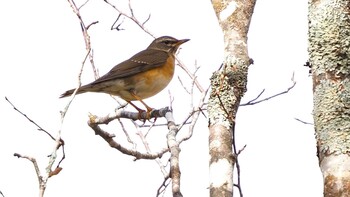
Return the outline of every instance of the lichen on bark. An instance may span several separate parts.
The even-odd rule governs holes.
[[[310,2],[309,7],[309,48],[310,60],[312,67],[314,98],[314,116],[316,135],[318,142],[318,149],[321,154],[329,154],[333,153],[337,154],[350,152],[350,116],[350,20],[350,5],[349,1],[337,1],[325,0],[327,1]]]

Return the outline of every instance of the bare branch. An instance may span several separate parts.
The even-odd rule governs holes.
[[[65,152],[64,145],[64,141],[61,139],[60,143],[62,148],[62,157],[60,161],[58,163],[56,168],[60,168],[59,167],[61,163],[65,158]]]
[[[148,127],[148,129],[145,134],[145,136],[146,138],[149,132],[150,132],[152,128],[156,126],[155,121],[149,125],[147,125]],[[145,126],[143,125],[139,126],[141,127]],[[162,124],[164,126],[167,124]]]
[[[28,160],[33,163],[38,180],[40,186],[42,185],[44,180],[43,179],[42,174],[41,176],[40,170],[37,163],[36,159],[32,157],[24,155],[22,155],[18,153],[14,153],[14,156],[19,158],[23,158]]]
[[[191,79],[194,80],[195,83],[197,87],[201,93],[205,91],[197,79],[194,74],[192,74],[182,61],[177,57],[176,58],[176,59],[180,68],[182,68]]]
[[[85,43],[86,49],[89,53],[89,58],[94,74],[96,80],[99,76],[98,77],[98,72],[95,66],[93,56],[90,37],[88,32],[88,28],[92,25],[98,23],[98,21],[96,22],[91,23],[89,26],[86,26],[80,14],[80,10],[79,9],[76,5],[74,1],[75,0],[68,0],[69,3],[73,11],[76,15],[78,17],[83,35]]]
[[[63,139],[61,137],[61,130],[63,123],[65,115],[69,107],[72,100],[68,103],[63,112],[61,112],[61,128],[59,129],[57,137],[53,137],[49,132],[45,130],[41,127],[35,122],[26,115],[19,110],[5,97],[5,98],[13,107],[17,111],[25,117],[31,122],[39,128],[38,130],[45,132],[51,139],[55,141],[54,147],[52,152],[49,156],[49,161],[46,167],[46,171],[45,175],[42,175],[39,169],[37,162],[35,158],[23,155],[16,153],[13,155],[19,158],[24,158],[29,160],[33,163],[39,182],[40,196],[42,197],[44,194],[48,180],[52,176],[59,174],[62,169],[60,165],[65,158],[64,143]],[[88,55],[93,66],[92,56],[89,37],[87,33],[88,28],[97,23],[96,21],[92,23],[86,27],[83,22],[81,17],[79,11],[88,1],[88,0],[81,6],[78,8],[73,0],[68,0],[74,12],[77,16],[80,21],[80,25],[84,36],[88,52],[83,62],[81,70],[79,74],[78,81],[78,87],[75,91],[72,98],[73,99],[77,89],[81,86],[80,79],[83,67]],[[57,157],[57,151],[62,147],[63,156],[62,157],[53,171],[52,167],[56,161]]]
[[[235,153],[237,156],[241,154],[243,152],[247,145],[245,145],[236,153]]]
[[[96,24],[100,22],[99,21],[95,21],[86,26],[87,31],[91,26]]]
[[[60,132],[59,131],[58,137],[56,141],[55,145],[51,154],[50,155],[49,163],[48,164],[46,168],[46,172],[48,176],[47,177],[45,181],[46,184],[48,178],[59,173],[60,172],[62,168],[59,167],[60,164],[64,159],[65,158],[65,154],[63,151],[63,155],[56,168],[53,173],[52,168],[52,167],[55,162],[57,158],[57,152],[61,146],[62,147],[64,147],[64,142],[61,138],[60,136]],[[58,171],[56,170],[59,168],[61,168]],[[61,149],[64,150],[63,148]]]
[[[131,5],[131,0],[128,0],[128,6],[132,17],[134,17],[134,13]]]
[[[186,140],[190,139],[193,133],[194,127],[199,117],[200,113],[202,113],[202,111],[201,109],[205,103],[204,102],[204,101],[209,90],[209,86],[205,91],[201,93],[201,98],[200,98],[198,106],[192,110],[187,118],[185,118],[185,120],[178,127],[180,131],[184,124],[186,124],[189,118],[192,117],[192,121],[190,123],[189,129],[187,135],[182,137],[179,141],[181,143]]]
[[[256,101],[263,93],[266,90],[261,91],[257,97],[256,98],[249,101],[247,103],[241,104],[238,106],[243,106],[254,105],[271,99],[276,97],[287,93],[292,89],[295,87],[296,83],[296,80],[295,82],[293,76],[292,79],[292,84],[291,86],[287,88],[287,90],[281,92],[268,97],[260,100]],[[294,74],[293,75],[294,77]]]
[[[85,63],[90,53],[90,52],[89,50],[86,54],[81,66],[78,76],[78,83],[77,87],[71,96],[71,98],[65,107],[63,111],[61,111],[61,127],[63,124],[63,122],[66,114],[72,102],[73,101],[78,90],[81,86],[81,77]]]
[[[145,112],[141,114],[133,112],[129,112],[121,110],[117,110],[112,114],[108,114],[107,116],[103,117],[99,117],[91,115],[90,115],[89,119],[88,124],[95,132],[95,134],[100,136],[112,147],[116,149],[125,154],[133,156],[137,159],[152,159],[161,158],[164,153],[168,152],[168,148],[164,148],[164,149],[157,153],[141,153],[135,150],[131,150],[127,148],[124,147],[113,139],[115,136],[114,134],[110,134],[102,129],[100,128],[99,124],[107,124],[111,121],[118,118],[126,118],[130,119],[135,120],[141,117],[141,118],[145,118],[147,116],[146,112]],[[151,113],[151,118],[154,117],[164,117],[165,115],[169,110],[168,108],[164,108],[157,110],[153,110]]]
[[[141,22],[134,16],[133,9],[132,9],[130,1],[129,2],[129,9],[131,13],[130,15],[129,15],[124,12],[123,12],[118,8],[107,0],[104,0],[105,2],[113,8],[119,13],[127,18],[131,20],[136,24],[145,32],[154,38],[155,38],[154,34],[153,34],[144,26],[145,22]]]
[[[192,136],[195,123],[196,123],[199,117],[199,112],[202,112],[202,108],[205,104],[204,100],[205,100],[207,94],[209,89],[209,87],[204,91],[199,91],[201,92],[201,96],[198,104],[195,108],[193,104],[194,97],[193,99],[194,91],[194,84],[196,84],[197,78],[196,74],[200,67],[196,65],[198,64],[195,61],[195,68],[196,66],[194,73],[189,73],[192,75],[193,75],[190,91],[186,90],[188,89],[184,87],[187,92],[191,95],[191,104],[192,110],[179,127],[179,129],[180,131],[183,126],[183,125],[187,124],[187,122],[192,116],[192,121],[189,123],[191,124],[189,128],[190,129],[188,135],[182,140],[186,140],[188,139]],[[203,115],[206,117],[204,114]]]
[[[181,85],[185,91],[189,94],[191,94],[191,93],[184,84],[181,79],[179,75],[178,78],[178,79]]]
[[[162,157],[164,153],[168,152],[168,149],[164,149],[161,151],[157,153],[142,153],[135,150],[132,150],[124,147],[113,139],[115,136],[114,134],[110,134],[107,132],[103,130],[98,126],[97,125],[93,125],[90,123],[89,122],[89,126],[94,130],[96,135],[98,135],[104,139],[111,147],[116,149],[120,151],[122,153],[128,155],[134,156],[136,160],[137,159],[153,159],[160,158]]]
[[[167,108],[152,111],[151,118],[155,113],[157,117],[166,117],[168,124],[169,132],[167,136],[168,148],[164,149],[160,152],[156,153],[150,153],[150,149],[147,142],[144,137],[141,131],[138,130],[138,133],[146,148],[147,153],[142,153],[135,150],[132,150],[124,147],[113,139],[116,136],[103,130],[99,126],[99,124],[106,124],[113,120],[117,118],[126,117],[133,119],[136,118],[132,116],[141,116],[137,113],[127,112],[121,110],[117,110],[113,113],[101,118],[91,115],[88,124],[95,132],[95,134],[101,136],[111,147],[115,148],[124,154],[131,155],[135,157],[135,159],[156,159],[162,157],[162,155],[170,150],[171,155],[170,162],[170,176],[172,180],[172,189],[174,196],[182,196],[180,189],[180,180],[179,157],[180,150],[179,143],[176,139],[176,135],[179,131],[175,124],[175,122],[171,111]],[[157,160],[159,167],[160,165],[166,180],[168,174],[159,160]],[[137,123],[133,125],[137,127]]]
[[[128,142],[133,145],[133,149],[135,150],[137,145],[133,140],[132,141],[129,135],[129,134],[124,126],[124,123],[119,119],[117,119],[119,123],[120,124],[123,131],[126,137]]]
[[[87,0],[80,6],[79,6],[78,10],[79,10],[89,2],[89,0]]]
[[[253,99],[248,102],[249,103],[250,101],[250,103],[254,102],[259,99],[261,95],[265,92],[265,89],[264,89],[256,96],[257,97]],[[242,106],[242,105],[241,104],[241,106]]]
[[[165,114],[166,120],[167,118],[169,132],[167,136],[167,140],[168,146],[170,150],[171,155],[170,160],[170,176],[172,180],[172,192],[174,197],[182,197],[182,195],[180,189],[180,177],[181,175],[179,163],[179,156],[180,152],[179,143],[176,139],[176,136],[179,130],[178,129],[175,125],[175,121],[174,120],[173,115],[170,111]]]
[[[107,124],[112,121],[116,119],[122,118],[134,120],[138,120],[145,121],[148,116],[147,112],[145,111],[141,113],[137,112],[132,112],[126,111],[122,109],[118,108],[115,112],[111,113],[104,117],[98,117],[90,114],[89,117],[89,124]],[[156,109],[152,110],[150,115],[149,118],[150,119],[158,117],[164,117],[166,112],[170,110],[169,109],[168,107],[164,107],[166,108]]]
[[[235,143],[235,139],[236,139],[234,136],[233,141],[233,146],[235,157],[234,155],[236,163],[235,167],[237,171],[237,184],[234,184],[234,186],[238,188],[240,196],[241,197],[243,197],[243,193],[241,185],[241,170],[239,162],[239,154],[240,156],[241,152],[243,152],[247,145],[244,145],[241,149],[237,151]]]
[[[22,115],[29,121],[37,127],[39,131],[42,131],[48,135],[52,140],[56,140],[51,134],[40,126],[34,121],[31,119],[25,114],[15,107],[13,103],[12,105],[12,103],[6,96],[5,99],[13,108],[13,109]]]
[[[55,144],[53,152],[50,154],[50,158],[48,164],[46,168],[46,176],[43,176],[40,171],[37,162],[35,158],[17,153],[14,153],[14,157],[15,156],[19,158],[23,158],[27,159],[33,163],[37,176],[39,184],[39,197],[43,197],[46,187],[49,178],[53,176],[58,174],[62,169],[63,168],[59,167],[60,163],[64,160],[65,156],[64,147],[64,142],[61,138],[60,135],[60,131],[58,137],[54,139],[56,143]],[[57,166],[55,170],[52,171],[52,167],[55,162],[57,158],[57,152],[60,147],[62,147],[63,153],[63,155]],[[16,110],[22,114],[24,114],[18,110]],[[27,119],[29,119],[28,116]]]
[[[298,118],[293,118],[296,120],[304,124],[311,125],[315,125],[313,123],[307,122],[302,120]]]
[[[124,20],[124,17],[123,20],[115,27],[114,28],[115,25],[118,21],[122,15],[122,14],[119,13],[118,17],[117,18],[113,24],[112,23],[111,30],[116,29],[117,31],[126,30],[122,28],[119,27],[123,24]]]
[[[137,133],[141,140],[144,145],[145,149],[146,149],[147,153],[151,153],[151,149],[150,149],[148,141],[147,142],[146,137],[142,132],[139,126],[133,121],[132,121],[137,130]],[[168,176],[169,173],[165,170],[164,166],[159,158],[156,158],[155,160],[158,165],[160,169],[163,174],[164,177]]]
[[[148,18],[142,23],[142,27],[143,26],[150,20],[151,16],[151,14],[149,14]]]
[[[166,177],[165,177],[162,183],[158,189],[157,192],[156,197],[160,196],[163,192],[164,193],[167,187],[170,183],[170,181],[168,181],[170,177],[169,175]]]

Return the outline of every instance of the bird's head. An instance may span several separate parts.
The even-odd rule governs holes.
[[[164,36],[157,38],[150,44],[148,48],[149,48],[166,51],[166,52],[175,53],[179,46],[184,43],[188,41],[189,41],[189,39],[185,39],[179,40],[169,36]]]

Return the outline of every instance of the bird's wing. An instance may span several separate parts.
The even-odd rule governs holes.
[[[167,52],[158,50],[151,49],[147,49],[136,54],[129,59],[123,62],[122,62],[114,67],[107,73],[95,81],[88,85],[94,85],[103,82],[120,78],[128,77],[157,67],[163,66],[166,62],[168,57],[169,56]]]

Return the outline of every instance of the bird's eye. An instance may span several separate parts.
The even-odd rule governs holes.
[[[162,42],[167,45],[172,44],[172,42],[168,40],[166,40]]]

